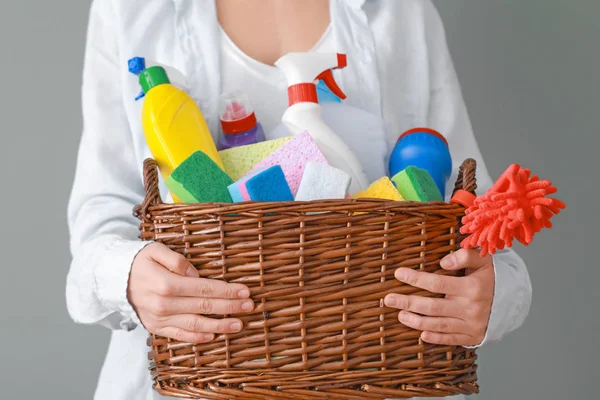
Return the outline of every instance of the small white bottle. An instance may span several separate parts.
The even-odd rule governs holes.
[[[339,136],[323,121],[321,107],[318,102],[317,90],[315,80],[322,79],[332,92],[342,99],[346,97],[334,80],[331,69],[338,68],[344,68],[347,64],[345,54],[331,53],[309,53],[289,53],[279,59],[275,65],[283,71],[288,81],[288,90],[289,106],[281,120],[294,135],[304,132],[308,132],[331,165],[348,173],[352,179],[350,190],[351,194],[366,189],[369,184],[365,172],[355,154]]]

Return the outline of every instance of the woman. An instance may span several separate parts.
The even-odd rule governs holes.
[[[185,259],[160,244],[138,241],[138,221],[130,214],[133,207],[143,201],[142,162],[149,155],[141,127],[140,103],[133,100],[139,89],[136,79],[126,69],[128,58],[142,56],[182,72],[186,82],[181,83],[199,105],[213,133],[218,132],[217,96],[233,89],[245,89],[269,138],[282,131],[279,121],[287,105],[285,77],[272,65],[280,56],[293,51],[334,51],[348,54],[348,68],[335,73],[338,82],[347,95],[347,115],[332,115],[324,105],[324,117],[357,153],[371,181],[385,174],[385,161],[396,138],[403,130],[422,125],[442,131],[449,140],[455,171],[462,160],[470,156],[478,160],[480,192],[492,185],[475,140],[446,43],[442,22],[430,0],[373,1],[357,0],[265,0],[248,2],[241,0],[94,0],[91,10],[84,69],[83,94],[84,129],[69,210],[69,222],[73,260],[67,282],[68,311],[76,322],[105,325],[114,331],[96,393],[96,399],[155,400],[147,368],[146,330],[192,343],[212,341],[215,333],[237,332],[242,328],[239,319],[211,320],[200,314],[237,314],[253,308],[246,286],[201,279]],[[385,304],[399,309],[399,319],[404,324],[423,331],[422,338],[426,342],[477,347],[487,340],[496,340],[520,326],[528,313],[532,290],[525,265],[513,251],[504,251],[492,257],[481,257],[474,251],[459,251],[443,260],[443,269],[469,269],[466,277],[446,277],[400,268],[395,277],[407,283],[447,295],[442,299],[424,299],[410,296],[388,295]]]

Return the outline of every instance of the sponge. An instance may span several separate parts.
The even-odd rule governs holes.
[[[346,172],[328,165],[322,164],[310,160],[306,165],[304,171],[295,199],[297,201],[308,201],[326,199],[345,199],[351,182],[351,178]]]
[[[273,140],[266,141],[250,145],[238,147],[220,151],[219,154],[224,166],[225,172],[235,181],[240,179],[253,169],[255,165],[273,153],[284,144],[292,139],[292,136]]]
[[[365,198],[385,199],[388,200],[400,201],[404,200],[392,182],[388,177],[382,177],[373,183],[364,191],[360,192],[353,196],[354,199]]]
[[[196,151],[180,164],[166,180],[165,182],[171,193],[185,203],[214,202],[233,203],[227,187],[234,182],[211,158],[201,151]]]
[[[278,201],[293,201],[294,199],[289,186],[286,180],[281,166],[277,165],[269,168],[260,168],[253,171],[245,177],[229,186],[229,192],[234,202],[251,201],[271,202]]]
[[[264,168],[259,168],[252,171],[245,176],[240,179],[232,184],[228,186],[228,190],[234,203],[245,201],[249,201],[250,199],[246,186],[247,181],[253,177],[267,170]]]
[[[392,179],[401,194],[406,200],[411,201],[429,202],[432,201],[443,201],[443,197],[435,182],[427,170],[411,166],[410,166],[395,175]]]
[[[323,164],[328,164],[326,159],[313,140],[311,136],[307,132],[303,132],[294,137],[262,161],[257,164],[255,168],[268,167],[276,165],[280,165],[283,170],[286,179],[295,197],[307,162],[311,161]]]

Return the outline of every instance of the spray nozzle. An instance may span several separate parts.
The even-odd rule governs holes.
[[[338,97],[343,100],[347,97],[346,96],[337,83],[334,78],[332,73],[332,69],[339,69],[347,67],[347,58],[346,54],[337,53],[337,66],[335,66],[331,69],[326,70],[317,76],[317,80],[318,79],[322,80],[333,93]]]
[[[322,80],[329,90],[341,99],[345,99],[346,96],[337,84],[333,76],[332,69],[337,69],[347,67],[347,58],[345,54],[335,53],[310,53],[288,53],[277,61],[275,65],[281,69],[286,76],[288,83],[288,97],[290,106],[300,102],[317,102],[317,96],[315,80]]]
[[[146,65],[144,57],[134,57],[128,61],[128,66],[129,72],[139,77],[142,72],[146,69]],[[145,92],[143,90],[135,97],[135,101],[139,100],[145,96]]]

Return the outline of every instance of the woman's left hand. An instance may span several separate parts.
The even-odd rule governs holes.
[[[478,251],[462,249],[447,256],[441,260],[440,265],[444,270],[454,270],[467,269],[466,276],[460,277],[447,276],[400,267],[395,273],[396,278],[405,283],[434,293],[445,294],[445,298],[431,298],[419,296],[392,294],[386,295],[385,306],[400,309],[399,320],[402,324],[422,332],[421,337],[423,341],[434,344],[469,346],[476,346],[482,343],[485,336],[491,311],[494,292],[495,276],[491,255],[481,257]]]

